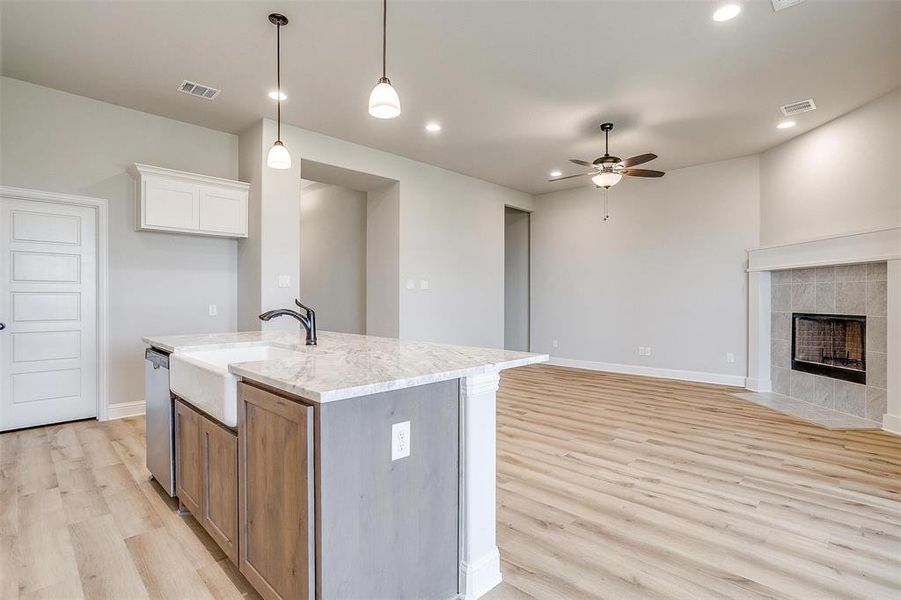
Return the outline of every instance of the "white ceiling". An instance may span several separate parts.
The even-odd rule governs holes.
[[[705,1],[511,2],[389,1],[388,75],[400,93],[404,113],[392,122],[373,119],[366,113],[368,94],[380,73],[380,1],[302,2],[2,1],[2,73],[14,78],[225,131],[238,132],[262,116],[275,117],[275,105],[265,94],[274,87],[275,32],[267,13],[280,10],[292,21],[283,31],[283,88],[290,98],[283,106],[284,121],[536,194],[588,182],[546,183],[550,169],[577,172],[567,158],[591,159],[601,153],[600,121],[615,121],[610,151],[622,157],[652,151],[661,157],[646,166],[665,170],[758,152],[827,121],[901,85],[901,2],[811,0],[775,14],[768,1],[744,1],[744,12],[732,22],[716,23],[709,18],[717,3]],[[795,130],[776,130],[779,105],[814,97],[819,110],[799,117]],[[175,92],[183,78],[222,88],[222,94],[211,103]],[[439,135],[425,133],[423,125],[434,118],[445,128]]]

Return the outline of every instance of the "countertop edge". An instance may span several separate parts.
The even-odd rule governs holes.
[[[352,398],[456,379],[530,365],[549,361],[549,354],[541,354],[500,363],[489,363],[479,366],[400,379],[378,382],[362,385],[319,392],[263,375],[251,369],[242,367],[242,363],[237,363],[229,366],[229,372],[246,380],[262,384],[295,396],[321,404]]]

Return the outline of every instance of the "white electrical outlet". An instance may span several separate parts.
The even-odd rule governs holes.
[[[728,352],[726,354],[726,362],[729,363],[734,363],[735,361],[735,357],[734,353]]]
[[[420,289],[423,290],[428,290],[429,288],[429,280],[425,279],[421,279],[420,282]]]
[[[554,339],[552,342],[552,346],[553,348],[557,348],[559,347],[558,340]]]
[[[410,421],[392,424],[392,462],[410,456]]]
[[[646,352],[646,356],[651,356],[652,354],[652,349],[651,347],[647,347],[645,348]]]
[[[209,304],[208,308],[208,312],[209,316],[217,316],[217,305],[215,304]]]
[[[278,275],[278,288],[291,288],[291,277],[288,275]]]

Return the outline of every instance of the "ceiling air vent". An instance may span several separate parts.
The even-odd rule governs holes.
[[[809,99],[784,105],[779,108],[785,116],[791,116],[815,110],[816,106],[813,99]]]
[[[184,80],[178,88],[178,91],[189,95],[209,100],[214,99],[221,91],[221,90],[197,83],[192,81]]]
[[[778,12],[778,11],[794,6],[803,2],[805,0],[770,0],[774,11]]]

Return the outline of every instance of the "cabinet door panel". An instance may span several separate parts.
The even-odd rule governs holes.
[[[314,596],[312,437],[312,408],[242,383],[239,387],[240,400],[239,413],[240,546],[239,569],[264,597],[274,599],[305,599]]]
[[[201,514],[203,482],[201,438],[201,416],[192,409],[181,402],[177,400],[175,413],[176,441],[176,491],[180,502],[198,519]]]
[[[199,225],[199,187],[195,184],[156,178],[148,178],[145,183],[144,198],[144,226],[152,227],[197,230]]]
[[[229,233],[241,236],[247,236],[247,200],[248,196],[247,191],[208,187],[201,187],[199,205],[199,228],[206,232]]]
[[[237,435],[205,418],[202,422],[202,430],[204,469],[204,492],[202,520],[204,527],[222,548],[233,562],[237,564],[238,493],[237,472]]]

